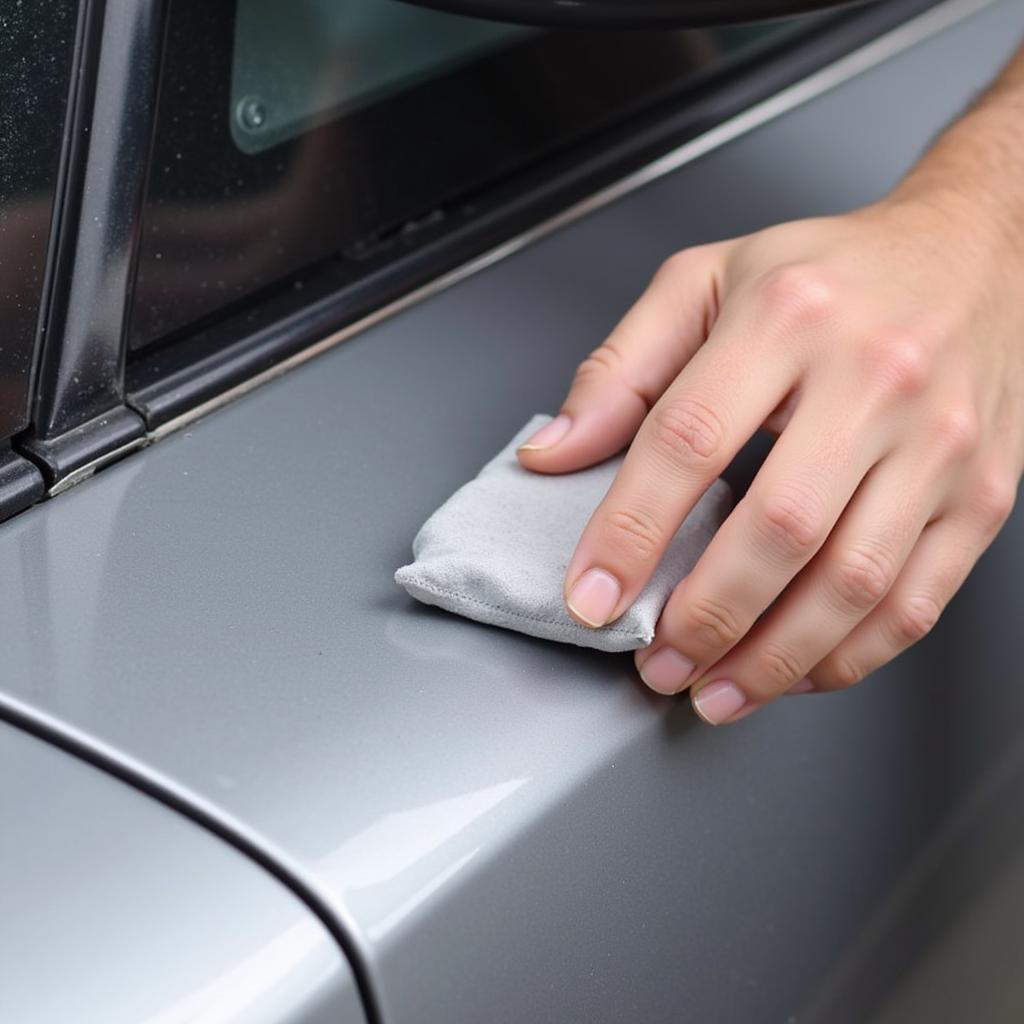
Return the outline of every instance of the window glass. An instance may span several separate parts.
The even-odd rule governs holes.
[[[6,438],[27,425],[29,390],[58,168],[76,19],[76,4],[65,0],[0,0],[0,438]]]
[[[338,115],[445,72],[491,50],[523,38],[530,30],[493,22],[438,13],[394,2],[354,2],[350,0],[295,0],[285,5],[276,0],[238,0],[233,53],[230,112],[233,139],[244,152],[256,153]]]
[[[488,190],[513,194],[517,174],[531,173],[659,104],[675,103],[806,30],[815,18],[712,30],[615,32],[530,29],[452,15],[385,0],[222,0],[171,0],[150,178],[145,203],[130,336],[132,350],[173,342],[248,308],[255,297],[294,287],[323,271],[352,282],[380,267],[366,256],[388,250],[396,259],[428,235],[418,225],[444,230],[485,209]]]

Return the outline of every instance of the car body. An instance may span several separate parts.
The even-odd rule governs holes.
[[[145,54],[176,52],[161,5],[87,5],[76,11],[76,58],[92,68],[95,93],[72,100],[67,117],[91,132],[65,139],[52,189],[57,251],[37,283],[50,333],[34,351],[28,419],[10,416],[9,507],[29,505],[0,525],[0,577],[5,581],[0,684],[0,1020],[15,1022],[237,1021],[396,1024],[473,1021],[930,1022],[1021,1019],[1019,919],[1024,905],[1024,638],[1019,630],[1024,543],[1018,511],[930,638],[856,690],[825,698],[784,701],[730,730],[701,727],[685,703],[656,697],[637,684],[630,659],[531,640],[415,606],[391,580],[421,522],[534,412],[556,409],[573,369],[673,250],[787,219],[843,210],[880,196],[994,73],[1024,32],[1024,11],[1016,0],[949,0],[845,14],[826,51],[786,50],[792,80],[752,99],[743,82],[726,117],[705,96],[699,123],[657,134],[617,162],[602,143],[597,176],[546,195],[540,173],[529,217],[480,204],[445,242],[382,241],[372,272],[345,286],[233,297],[229,316],[249,326],[221,348],[208,309],[136,359],[123,326],[134,316],[171,316],[198,301],[186,277],[152,277],[162,239],[190,213],[170,186],[146,222],[145,174],[161,172],[160,138],[137,150],[167,65]],[[229,211],[182,260],[206,258],[214,276],[234,251],[253,252],[245,221]],[[732,471],[739,487],[764,453],[755,444]],[[248,209],[260,234],[285,213]]]

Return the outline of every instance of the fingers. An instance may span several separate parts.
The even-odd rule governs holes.
[[[959,514],[941,518],[927,526],[891,590],[878,607],[810,672],[810,690],[837,690],[853,685],[926,636],[934,627],[949,602],[959,589],[1010,513],[1015,489],[1012,482],[1001,481],[993,486],[975,489],[971,505]]]
[[[818,555],[744,640],[693,684],[691,698],[696,712],[713,725],[730,721],[750,703],[761,706],[800,683],[810,670],[849,635],[888,594],[918,541],[939,498],[937,475],[908,465],[903,458],[885,459],[866,479]]]
[[[745,636],[765,609],[775,600],[820,549],[865,476],[883,453],[882,432],[849,418],[829,429],[831,397],[826,394],[799,405],[794,417],[764,462],[748,492],[719,530],[685,581],[676,589],[663,610],[654,644],[637,655],[637,666],[647,685],[661,693],[675,693],[684,688],[696,667],[706,667],[718,661]]]
[[[725,246],[718,244],[681,251],[663,264],[644,293],[600,348],[594,351],[578,368],[572,387],[556,420],[544,427],[518,450],[521,463],[530,470],[549,473],[569,472],[606,459],[628,445],[652,405],[704,341],[717,312],[718,283]]]
[[[566,604],[571,614],[586,625],[602,625],[617,618],[633,602],[653,572],[671,538],[699,498],[749,438],[794,387],[802,370],[797,345],[783,345],[757,318],[747,303],[724,307],[710,337],[666,391],[644,421],[610,489],[586,527],[568,567],[566,578]]]

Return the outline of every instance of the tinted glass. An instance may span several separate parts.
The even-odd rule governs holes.
[[[67,0],[0,0],[0,438],[9,437],[27,424],[28,397],[46,263],[47,246],[60,158],[62,133],[74,41],[77,4]]]
[[[620,122],[654,103],[685,93],[809,24],[805,21],[716,30],[629,33],[540,31],[416,9],[386,0],[305,0],[288,6],[265,0],[210,4],[202,0],[172,0],[152,170],[146,203],[131,336],[133,349],[176,337],[241,306],[259,291],[290,286],[326,262],[360,276],[367,255],[391,244],[397,253],[415,242],[419,228],[464,215],[481,189],[509,181],[509,176]]]
[[[441,14],[398,3],[340,3],[335,0],[296,0],[285,6],[274,0],[238,0],[232,66],[230,117],[234,141],[245,153],[257,153],[341,114],[363,107],[523,38],[530,30],[503,24]]]

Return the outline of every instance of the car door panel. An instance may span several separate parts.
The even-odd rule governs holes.
[[[25,634],[0,621],[0,640],[17,668],[0,682],[0,707],[57,731],[68,725],[121,753],[157,787],[166,781],[282,857],[282,871],[323,901],[367,969],[383,1021],[779,1021],[828,1000],[856,945],[928,857],[946,828],[1013,758],[1024,719],[1023,641],[1014,612],[1024,558],[1019,511],[929,640],[849,694],[781,702],[733,729],[710,730],[695,722],[685,701],[660,700],[639,687],[630,660],[534,641],[415,606],[391,580],[421,522],[534,412],[555,409],[576,363],[602,338],[663,258],[679,247],[789,218],[842,210],[880,195],[1005,59],[1024,27],[1021,5],[1005,0],[381,323],[0,529],[0,571],[33,627]],[[965,680],[980,699],[963,701]]]

